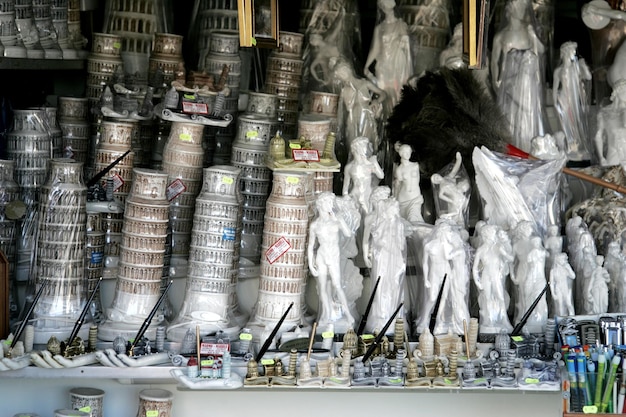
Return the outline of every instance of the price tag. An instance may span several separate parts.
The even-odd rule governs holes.
[[[525,339],[521,336],[512,336],[511,339],[516,342],[521,342]]]
[[[374,335],[370,334],[365,334],[361,335],[362,340],[367,341],[372,340],[374,339]]]
[[[214,364],[214,360],[204,359],[206,360],[201,360],[201,366],[212,366]]]
[[[170,201],[171,201],[186,190],[187,188],[181,179],[177,179],[174,181],[167,187],[166,192],[166,196],[169,202]]]
[[[272,359],[262,359],[261,362],[262,365],[266,366],[270,365],[274,365],[274,360]]]
[[[192,140],[192,136],[188,133],[180,133],[179,135],[179,139],[182,141],[187,142],[191,142]]]
[[[88,413],[91,413],[91,407],[89,406],[84,406],[86,407],[79,408],[79,412],[80,411]]]
[[[257,44],[256,38],[252,37],[251,38],[251,44],[252,46],[256,46]]]
[[[299,142],[295,142],[291,141],[289,143],[289,148],[293,150],[294,149],[301,149],[301,144]]]
[[[4,344],[8,346],[10,346],[12,342],[12,340],[4,340]]]
[[[222,237],[223,240],[228,241],[233,241],[235,240],[235,236],[236,230],[235,228],[228,227],[224,227]]]
[[[242,333],[241,335],[240,333],[239,339],[242,340],[247,341],[251,341],[253,337],[252,334],[248,333]]]
[[[535,378],[525,378],[525,383],[530,384],[538,384],[540,382],[539,379]]]
[[[121,43],[119,42],[114,42],[113,44],[113,48],[118,49],[122,48],[121,47]]]
[[[585,405],[587,406],[583,406],[582,411],[586,414],[596,414],[598,413],[598,409],[597,406],[593,405]]]
[[[200,103],[184,101],[182,103],[182,109],[184,113],[203,114],[208,114],[208,105],[205,103]]]
[[[292,159],[297,162],[299,161],[310,162],[320,162],[319,154],[318,150],[312,149],[292,149]]]
[[[284,253],[288,251],[291,247],[290,243],[283,237],[279,238],[273,245],[268,248],[265,255],[268,262],[272,264],[281,257]]]
[[[159,414],[158,410],[146,410],[146,417],[158,417],[159,415]]]
[[[222,183],[225,184],[229,185],[233,184],[234,180],[232,177],[223,176],[222,179]]]
[[[196,99],[195,95],[191,94],[184,94],[183,97],[188,100],[194,100]]]
[[[292,177],[290,176],[286,178],[287,183],[291,184],[295,184],[294,185],[299,183],[299,178],[297,177]]]
[[[392,378],[388,380],[392,383],[400,383],[402,382],[402,378]]]
[[[257,138],[259,136],[258,131],[252,130],[248,131],[247,131],[245,135],[247,139],[248,138]]]
[[[327,338],[333,338],[334,336],[334,332],[330,331],[326,332],[323,332],[322,334],[322,338],[326,339]]]
[[[448,385],[454,384],[453,383],[450,379],[446,378],[444,378],[444,383]]]
[[[116,191],[125,184],[124,180],[122,178],[119,174],[115,174],[113,177],[113,185],[114,191]]]

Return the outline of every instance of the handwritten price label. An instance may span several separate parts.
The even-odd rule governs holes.
[[[125,184],[124,180],[122,178],[119,174],[115,174],[113,177],[113,185],[114,191],[116,191]]]
[[[222,182],[223,184],[232,185],[234,181],[235,180],[231,177],[227,177],[225,176],[223,177],[222,178]]]

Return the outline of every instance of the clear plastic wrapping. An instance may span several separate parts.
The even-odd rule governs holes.
[[[521,221],[531,221],[539,236],[543,236],[549,225],[560,225],[560,202],[559,197],[560,183],[562,179],[561,171],[565,163],[565,158],[546,161],[540,160],[527,160],[495,153],[484,147],[474,149],[472,159],[476,172],[476,182],[482,205],[483,219],[490,224],[495,224],[507,231]]]

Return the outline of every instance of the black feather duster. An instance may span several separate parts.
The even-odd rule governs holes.
[[[386,136],[391,143],[409,144],[413,150],[411,160],[419,162],[422,173],[428,178],[454,160],[457,150],[462,154],[464,165],[473,179],[474,170],[470,160],[474,146],[485,146],[493,151],[506,153],[506,144],[511,142],[508,126],[496,103],[475,78],[468,69],[452,69],[442,68],[434,72],[428,72],[418,80],[415,87],[407,85],[403,88],[401,101],[395,106],[386,126]]]

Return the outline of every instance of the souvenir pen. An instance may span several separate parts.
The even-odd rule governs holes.
[[[572,412],[581,411],[583,403],[579,400],[579,396],[578,383],[576,373],[576,364],[575,359],[574,352],[571,352],[568,356],[566,360],[567,369],[570,382],[570,408]]]
[[[583,406],[588,405],[592,405],[591,390],[589,384],[589,382],[586,377],[586,358],[585,354],[581,350],[577,354],[577,374],[579,386],[582,395],[581,399],[581,403]]]
[[[617,370],[620,364],[621,360],[621,355],[615,355],[611,362],[611,367],[606,386],[603,397],[601,402],[600,411],[601,413],[606,411],[613,387],[617,374]]]
[[[624,403],[626,396],[626,360],[622,361],[622,375],[621,386],[619,392],[617,404],[617,408],[615,410],[616,413],[623,413],[624,407]]]
[[[602,353],[598,357],[598,373],[597,377],[594,398],[594,405],[599,409],[601,405],[602,397],[602,391],[604,374],[606,358]]]
[[[587,367],[589,384],[591,388],[590,391],[591,395],[590,400],[592,404],[594,403],[594,399],[595,399],[594,395],[596,384],[596,368],[595,363],[591,360],[590,359],[587,363]]]

